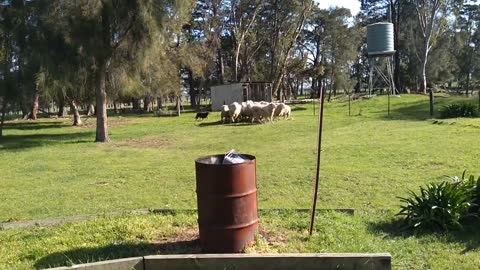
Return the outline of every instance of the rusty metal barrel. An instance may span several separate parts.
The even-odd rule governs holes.
[[[245,162],[237,164],[222,164],[224,155],[218,155],[203,157],[196,160],[196,186],[198,210],[198,220],[200,237],[200,241],[203,252],[214,253],[235,253],[242,252],[248,244],[252,242],[258,226],[257,201],[256,174],[256,164],[254,156],[241,154],[246,159]]]

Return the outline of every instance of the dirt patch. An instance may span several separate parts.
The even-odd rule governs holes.
[[[122,141],[114,142],[115,145],[120,146],[125,146],[141,148],[161,148],[166,147],[171,145],[172,144],[168,141],[155,137],[144,137],[142,138],[133,138],[127,139]]]
[[[182,230],[176,234],[168,236],[164,236],[160,238],[152,244],[157,252],[160,254],[197,254],[201,253],[201,249],[199,239],[199,233],[197,228],[187,228]]]
[[[199,238],[199,233],[198,228],[192,227],[190,228],[186,228],[177,233],[173,235],[168,236],[164,236],[160,238],[155,242],[157,243],[178,242],[185,241],[189,241],[198,240]]]
[[[267,230],[267,229],[261,226],[259,226],[259,230],[258,231],[259,235],[261,235],[268,244],[273,246],[280,245],[281,245],[288,242],[288,239],[284,233],[276,232]]]
[[[197,254],[202,253],[200,245],[198,228],[194,227],[183,229],[174,235],[164,236],[161,237],[152,243],[156,251],[160,254]],[[286,236],[279,232],[270,231],[260,226],[254,241],[247,246],[245,252],[248,253],[257,253],[274,252],[279,247],[283,246],[288,242],[288,238]]]

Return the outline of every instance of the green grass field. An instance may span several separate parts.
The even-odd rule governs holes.
[[[294,106],[293,120],[261,125],[240,124],[220,125],[218,112],[206,120],[196,122],[192,113],[182,114],[181,118],[158,118],[147,115],[111,116],[110,121],[111,144],[93,144],[95,119],[87,119],[85,127],[71,127],[70,119],[9,122],[0,143],[0,222],[99,213],[106,213],[142,208],[162,208],[183,209],[196,207],[194,160],[198,157],[234,149],[257,156],[258,203],[260,208],[310,208],[316,157],[317,116],[313,116],[312,104]],[[395,269],[477,269],[480,264],[480,233],[471,228],[446,235],[398,235],[391,222],[399,207],[397,196],[404,196],[409,189],[417,190],[419,185],[444,179],[444,175],[460,174],[466,169],[473,174],[480,175],[480,119],[428,120],[428,99],[423,96],[405,95],[400,98],[392,98],[392,116],[386,116],[387,101],[385,97],[352,102],[352,116],[348,117],[348,102],[341,100],[327,104],[326,109],[319,208],[356,208],[355,216],[327,213],[319,215],[316,236],[307,238],[308,215],[289,212],[277,215],[272,213],[262,216],[262,229],[270,233],[260,234],[251,252],[391,252]],[[104,218],[44,228],[6,230],[0,232],[0,268],[38,268],[143,254],[193,252],[189,246],[167,246],[160,240],[195,227],[195,215],[147,215]],[[458,98],[437,97],[438,107]]]

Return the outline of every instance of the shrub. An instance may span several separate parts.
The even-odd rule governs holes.
[[[461,179],[457,177],[449,177],[454,182],[429,183],[426,188],[421,187],[419,195],[409,190],[410,197],[404,198],[399,198],[401,202],[407,204],[402,206],[398,216],[404,216],[406,228],[417,228],[436,231],[441,230],[450,230],[462,228],[461,221],[470,216],[477,216],[478,211],[476,207],[479,193],[480,178],[477,180],[472,176],[465,178],[465,171]]]
[[[474,104],[470,103],[453,103],[443,107],[440,112],[441,114],[441,118],[448,118],[467,117],[478,117],[479,113],[476,106]]]
[[[474,200],[474,206],[473,204],[470,212],[477,212],[479,211],[480,201],[480,178],[479,176],[476,180],[474,175],[470,175],[467,179],[465,176],[466,176],[466,169],[462,174],[461,179],[457,176],[445,176],[452,181],[454,185],[456,185],[460,188],[465,189],[465,190]]]

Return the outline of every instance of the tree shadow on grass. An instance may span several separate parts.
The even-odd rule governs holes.
[[[71,124],[67,124],[64,122],[59,121],[57,122],[13,122],[5,123],[3,128],[5,129],[3,130],[34,130],[45,129],[60,128],[69,127],[73,126]]]
[[[307,108],[298,106],[290,106],[292,107],[292,111],[302,111],[307,110]]]
[[[84,132],[66,133],[56,134],[37,134],[15,135],[6,135],[0,138],[0,150],[22,150],[35,147],[52,145],[61,144],[81,143],[88,142],[93,142],[94,134],[95,133],[86,131]]]
[[[258,125],[261,123],[255,122],[253,123],[249,122],[231,123],[227,123],[223,124],[222,121],[217,121],[213,122],[203,122],[198,124],[199,127],[220,126],[218,125],[233,126],[241,126],[254,125]]]
[[[40,269],[63,266],[70,266],[74,264],[78,264],[132,257],[163,254],[161,255],[186,254],[197,254],[201,251],[198,239],[191,239],[193,240],[166,242],[167,243],[147,243],[110,245],[94,248],[78,248],[62,252],[50,254],[36,261],[35,266],[36,269]]]
[[[422,121],[426,120],[431,119],[430,113],[429,100],[427,99],[421,100],[397,107],[395,105],[395,99],[391,99],[392,108],[389,116],[386,112],[387,108],[385,108],[385,113],[384,118],[390,120],[415,120]],[[440,114],[439,112],[442,108],[448,104],[455,102],[467,102],[463,99],[453,100],[443,96],[435,96],[434,113],[434,117],[438,118]]]
[[[414,120],[423,121],[431,118],[429,111],[429,105],[428,100],[425,101],[418,101],[410,103],[406,106],[402,106],[397,108],[394,107],[394,101],[392,101],[392,108],[390,114],[391,115],[387,115],[387,108],[385,108],[385,113],[383,117],[389,120]],[[438,110],[438,105],[437,108]]]
[[[405,238],[414,237],[437,236],[441,237],[442,241],[445,240],[452,243],[459,243],[464,245],[464,250],[460,253],[463,254],[480,249],[480,232],[478,229],[480,221],[475,219],[466,221],[462,229],[445,232],[444,233],[425,230],[421,230],[405,229],[405,223],[400,219],[392,219],[390,220],[373,223],[368,223],[368,229],[371,233],[386,235],[387,238]]]

